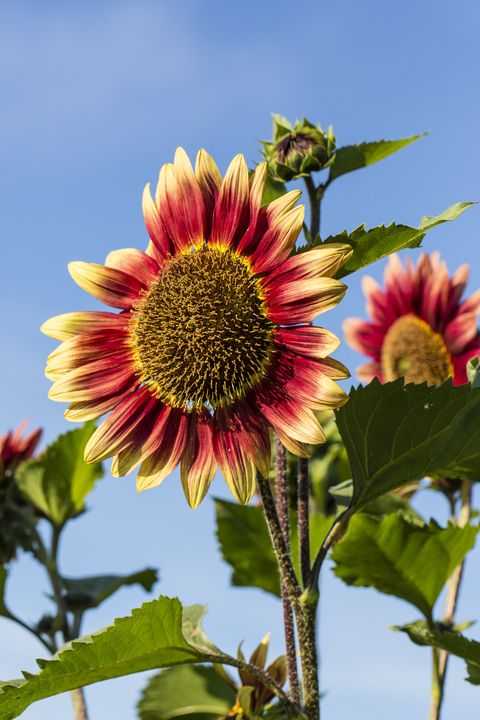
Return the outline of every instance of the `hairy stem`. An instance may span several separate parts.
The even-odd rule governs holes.
[[[313,564],[308,587],[311,592],[317,592],[320,571],[328,552],[335,542],[341,538],[347,529],[352,512],[348,509],[337,516],[332,526],[326,536],[318,552]]]
[[[292,564],[290,555],[280,524],[274,498],[271,489],[269,481],[258,474],[258,485],[262,500],[263,508],[273,546],[279,566],[281,577],[285,584],[288,591],[289,598],[296,613],[300,608],[299,599],[302,593],[301,588],[299,584]]]
[[[446,651],[434,649],[434,667],[429,720],[439,720],[443,701],[449,655]],[[465,566],[465,559],[455,569],[448,583],[446,601],[443,622],[448,626],[454,626],[456,612]],[[468,524],[472,513],[472,481],[463,478],[461,488],[461,506],[456,520],[458,527],[463,527]]]
[[[290,555],[289,507],[289,489],[288,484],[286,450],[279,439],[275,436],[275,468],[276,472],[275,491],[275,497],[279,523],[284,539],[287,551]],[[281,583],[281,588],[283,611],[287,666],[291,700],[298,705],[300,697],[296,653],[297,655],[293,612],[286,583],[282,576]]]
[[[298,458],[298,505],[297,509],[298,513],[299,558],[303,585],[305,587],[309,584],[311,566],[310,565],[310,549],[309,526],[309,512],[310,482],[308,458]]]
[[[310,720],[320,720],[320,694],[319,690],[316,622],[319,596],[317,592],[304,594],[301,612],[297,615],[297,619],[302,669],[303,706],[305,714]]]

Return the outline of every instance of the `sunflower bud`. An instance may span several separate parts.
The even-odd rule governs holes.
[[[319,125],[315,126],[304,118],[301,122],[297,121],[293,127],[288,120],[279,115],[273,115],[273,141],[262,141],[264,149],[262,153],[267,162],[270,176],[277,181],[286,182],[302,177],[307,176],[312,172],[321,170],[329,165],[333,157],[335,149],[335,140],[331,126],[326,134]]]

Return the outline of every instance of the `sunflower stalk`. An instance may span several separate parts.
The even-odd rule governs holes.
[[[439,720],[441,716],[449,655],[446,651],[433,648],[433,677],[431,693],[431,701],[429,715],[429,720]],[[454,625],[465,565],[465,559],[455,569],[448,583],[443,623],[450,627]],[[463,478],[461,486],[461,505],[458,514],[454,519],[459,527],[464,527],[470,520],[472,513],[472,481]]]
[[[297,654],[293,611],[287,587],[282,577],[281,585],[287,665],[290,691],[290,697],[294,703],[299,704],[299,688],[297,664]],[[288,483],[286,450],[279,439],[275,436],[275,459],[276,475],[275,488],[277,509],[280,526],[288,552],[290,552],[289,521],[289,490]]]

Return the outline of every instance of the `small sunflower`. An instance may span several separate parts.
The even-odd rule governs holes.
[[[31,458],[38,444],[43,431],[39,427],[27,435],[22,436],[27,422],[22,422],[15,431],[8,431],[0,437],[0,475],[11,475],[21,462]]]
[[[467,382],[466,367],[468,360],[480,354],[480,335],[478,331],[478,316],[480,309],[480,290],[462,300],[469,273],[468,265],[462,265],[452,277],[437,253],[421,255],[415,268],[408,258],[405,268],[396,254],[391,257],[386,269],[383,289],[370,277],[364,278],[364,291],[367,298],[367,311],[372,321],[353,318],[344,321],[345,340],[356,350],[371,357],[372,361],[358,368],[358,377],[367,383],[376,376],[384,383],[402,377],[409,383],[426,383],[437,386],[451,377],[456,385]]]
[[[334,381],[348,376],[348,371],[339,363],[327,357],[340,343],[330,331],[311,325],[315,316],[339,303],[347,288],[332,277],[352,252],[350,246],[333,244],[296,255],[291,254],[303,223],[303,207],[296,205],[300,193],[294,190],[262,208],[261,203],[266,174],[265,163],[259,165],[249,180],[246,162],[240,154],[231,163],[223,180],[214,161],[203,149],[198,153],[194,171],[184,150],[179,147],[173,163],[162,166],[154,200],[147,184],[142,200],[150,242],[146,251],[127,249],[111,252],[103,265],[75,261],[69,265],[70,274],[83,289],[120,312],[85,312],[64,314],[48,320],[41,329],[48,335],[63,342],[48,358],[46,374],[54,382],[49,394],[52,399],[71,403],[65,417],[80,422],[109,413],[90,439],[85,452],[86,462],[97,462],[113,455],[113,474],[121,477],[139,465],[137,489],[155,487],[180,463],[181,481],[189,504],[194,508],[204,496],[219,466],[232,492],[239,501],[246,504],[255,492],[257,471],[268,476],[270,461],[270,429],[295,453],[306,454],[307,444],[323,442],[324,433],[313,411],[340,406],[346,396]]]

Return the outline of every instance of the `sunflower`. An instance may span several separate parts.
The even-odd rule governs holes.
[[[372,361],[358,368],[358,377],[366,383],[377,376],[383,383],[402,377],[409,383],[426,383],[437,386],[451,377],[456,385],[467,382],[466,363],[473,357],[480,354],[480,335],[478,331],[477,320],[480,308],[480,290],[465,299],[461,299],[470,273],[467,265],[463,265],[451,276],[438,253],[422,254],[415,268],[408,258],[405,268],[396,254],[391,257],[385,272],[383,289],[370,277],[364,278],[364,291],[367,298],[367,311],[371,318],[370,322],[355,318],[346,319],[344,326],[346,340],[356,350],[371,357]]]
[[[270,464],[271,429],[296,454],[307,454],[307,444],[323,442],[324,432],[313,411],[340,406],[346,397],[335,381],[349,376],[343,365],[327,357],[340,343],[330,331],[311,325],[315,316],[339,303],[347,288],[333,277],[352,252],[350,246],[335,244],[292,255],[303,221],[303,206],[296,206],[300,192],[290,192],[263,208],[261,203],[266,175],[265,163],[260,164],[250,178],[244,156],[238,155],[230,164],[223,180],[213,159],[203,150],[199,151],[194,171],[184,149],[178,148],[173,163],[162,166],[154,200],[148,183],[143,194],[143,210],[150,241],[146,252],[131,248],[111,252],[103,265],[73,261],[68,269],[79,286],[119,312],[84,312],[63,314],[48,320],[41,329],[48,335],[63,342],[48,358],[46,375],[54,381],[49,394],[51,399],[72,403],[65,414],[69,420],[84,421],[109,413],[92,436],[84,452],[87,463],[113,456],[112,474],[121,477],[139,465],[137,489],[155,487],[180,463],[181,482],[188,502],[194,508],[203,498],[219,466],[235,498],[246,504],[255,492],[257,471],[267,476]]]
[[[27,422],[22,422],[15,431],[8,431],[0,437],[0,475],[11,475],[20,463],[32,457],[42,434],[42,430],[39,427],[27,435],[22,437]]]

